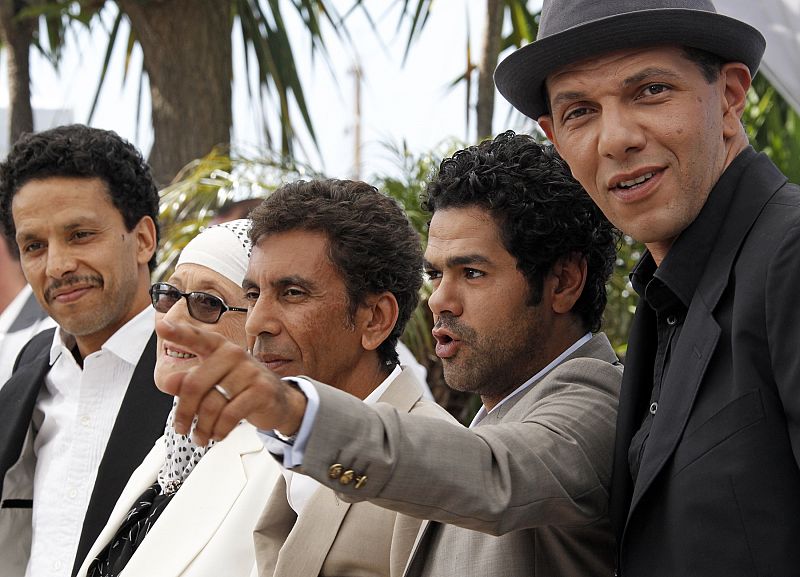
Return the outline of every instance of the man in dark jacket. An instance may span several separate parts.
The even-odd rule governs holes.
[[[618,573],[626,577],[796,575],[800,566],[800,368],[800,309],[796,306],[800,274],[800,193],[767,158],[750,148],[741,120],[750,83],[766,45],[760,33],[745,23],[718,14],[709,0],[544,0],[538,40],[514,53],[498,66],[495,77],[499,90],[513,105],[539,123],[591,196],[614,224],[648,247],[630,278],[641,299],[631,331],[618,415],[611,509],[618,539]]]
[[[19,247],[21,266],[36,298],[58,327],[35,336],[22,350],[12,376],[0,391],[0,573],[5,577],[69,576],[77,557],[80,561],[99,533],[128,478],[162,432],[172,401],[154,386],[155,338],[148,291],[157,241],[158,195],[150,170],[137,150],[114,133],[75,124],[21,137],[0,167],[0,211],[3,232]]]

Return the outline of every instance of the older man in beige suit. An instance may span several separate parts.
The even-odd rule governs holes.
[[[422,400],[422,387],[409,368],[399,366],[395,346],[418,302],[418,292],[422,282],[422,253],[419,239],[399,205],[364,182],[326,180],[290,184],[277,191],[251,214],[253,251],[243,286],[249,305],[246,329],[254,358],[282,376],[307,375],[332,385],[358,402],[386,404],[403,413],[411,412],[452,420],[446,412],[433,402]],[[354,575],[389,576],[392,562],[400,573],[408,558],[420,521],[368,503],[350,505],[312,479],[285,469],[272,492],[258,525],[257,545],[259,574],[310,577],[321,575]],[[267,438],[268,443],[283,444],[278,439]],[[230,403],[241,402],[238,394]],[[266,498],[271,487],[264,488]]]
[[[402,412],[379,403],[372,408],[326,385],[308,382],[292,388],[235,350],[216,350],[209,358],[208,375],[188,375],[174,382],[186,419],[199,410],[207,435],[222,436],[243,416],[262,429],[275,428],[281,436],[297,434],[284,453],[284,463],[334,489],[347,501],[367,501],[427,520],[406,570],[406,575],[461,577],[595,576],[613,574],[613,540],[607,513],[614,430],[621,368],[606,336],[597,332],[606,300],[605,285],[615,259],[615,232],[552,149],[538,144],[530,137],[507,133],[445,159],[436,179],[428,186],[426,205],[433,214],[425,260],[434,291],[429,302],[435,321],[436,354],[441,358],[449,386],[479,394],[483,404],[469,429]],[[175,339],[214,350],[217,341],[180,326],[157,328]],[[219,381],[251,402],[247,407],[234,402],[221,405],[210,392]]]

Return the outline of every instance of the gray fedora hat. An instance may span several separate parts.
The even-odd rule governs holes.
[[[499,64],[494,75],[497,89],[512,105],[528,117],[535,119],[548,112],[544,83],[550,74],[567,65],[594,56],[621,49],[668,44],[698,48],[720,56],[725,62],[743,62],[754,76],[757,70],[767,42],[760,32],[746,23],[717,13],[711,0],[544,0],[536,41],[517,50]]]

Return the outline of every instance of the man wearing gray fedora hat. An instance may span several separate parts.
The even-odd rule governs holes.
[[[757,154],[749,145],[741,120],[747,92],[766,45],[762,35],[749,25],[717,13],[709,0],[544,0],[538,39],[505,59],[494,73],[498,89],[515,107],[538,122],[591,197],[615,225],[648,247],[630,278],[641,299],[631,329],[619,407],[610,512],[616,529],[618,574],[625,577],[791,575],[800,574],[800,388],[800,309],[795,305],[800,278],[800,191],[762,154]]]

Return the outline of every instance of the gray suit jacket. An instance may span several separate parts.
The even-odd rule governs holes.
[[[306,449],[302,471],[335,490],[347,501],[365,500],[405,514],[435,521],[423,529],[405,575],[441,575],[457,577],[518,576],[592,576],[613,574],[613,539],[607,515],[608,495],[621,367],[605,335],[599,333],[541,380],[496,410],[472,431],[433,419],[403,414],[388,406],[368,407],[340,392],[319,384],[320,408]],[[355,481],[342,485],[337,464],[352,472]]]

